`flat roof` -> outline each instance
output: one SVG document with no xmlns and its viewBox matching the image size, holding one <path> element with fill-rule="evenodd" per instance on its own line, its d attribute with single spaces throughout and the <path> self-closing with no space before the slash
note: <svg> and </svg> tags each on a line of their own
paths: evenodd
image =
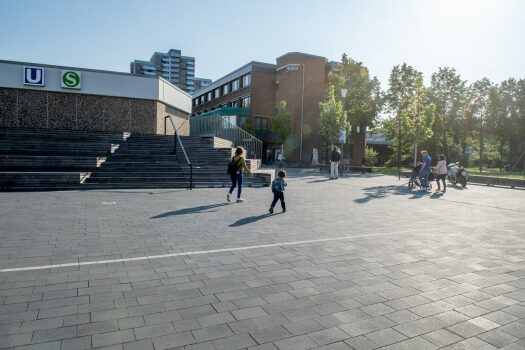
<svg viewBox="0 0 525 350">
<path fill-rule="evenodd" d="M 207 93 L 219 87 L 233 79 L 237 78 L 248 73 L 252 71 L 253 67 L 261 67 L 275 69 L 277 65 L 273 64 L 255 61 L 252 61 L 231 72 L 217 80 L 216 80 L 211 84 L 197 91 L 192 94 L 192 98 L 194 98 Z"/>
<path fill-rule="evenodd" d="M 282 55 L 276 58 L 276 60 L 280 59 L 286 56 L 293 55 L 298 55 L 310 57 L 324 59 L 322 60 L 328 61 L 327 57 L 310 54 L 299 52 L 289 52 L 287 53 Z"/>
</svg>

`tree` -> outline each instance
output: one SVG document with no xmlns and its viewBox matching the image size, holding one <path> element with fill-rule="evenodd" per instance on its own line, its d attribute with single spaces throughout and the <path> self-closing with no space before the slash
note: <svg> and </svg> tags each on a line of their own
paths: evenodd
<svg viewBox="0 0 525 350">
<path fill-rule="evenodd" d="M 400 168 L 402 160 L 401 155 L 403 147 L 403 132 L 407 130 L 403 128 L 402 113 L 407 111 L 411 99 L 416 93 L 416 81 L 418 77 L 422 77 L 422 73 L 414 69 L 413 67 L 405 64 L 394 66 L 389 78 L 389 88 L 385 96 L 385 102 L 388 110 L 395 115 L 397 123 L 397 133 L 393 132 L 392 120 L 386 122 L 387 130 L 387 136 L 390 141 L 394 141 L 397 145 L 397 151 L 393 154 L 397 156 L 397 167 Z"/>
<path fill-rule="evenodd" d="M 471 84 L 469 88 L 468 95 L 470 117 L 478 129 L 479 145 L 479 169 L 482 173 L 484 143 L 484 128 L 489 117 L 491 91 L 494 87 L 488 78 L 484 78 Z"/>
<path fill-rule="evenodd" d="M 374 149 L 371 147 L 366 146 L 364 151 L 365 165 L 369 166 L 373 166 L 376 164 L 377 160 L 378 152 Z"/>
<path fill-rule="evenodd" d="M 423 85 L 423 81 L 421 76 L 416 78 L 414 85 L 415 89 L 413 94 L 407 99 L 403 109 L 398 117 L 390 119 L 384 122 L 383 129 L 386 134 L 387 139 L 394 140 L 401 136 L 400 144 L 398 140 L 398 149 L 402 152 L 407 153 L 410 149 L 414 149 L 414 167 L 417 159 L 417 151 L 419 146 L 429 139 L 433 135 L 432 128 L 434 121 L 435 106 L 429 101 L 426 90 Z"/>
<path fill-rule="evenodd" d="M 348 126 L 346 115 L 343 115 L 343 105 L 342 101 L 337 101 L 335 97 L 335 89 L 334 85 L 330 85 L 328 91 L 328 95 L 325 102 L 319 102 L 320 116 L 319 121 L 320 133 L 327 144 L 338 143 L 339 130 L 343 129 L 347 130 Z"/>
<path fill-rule="evenodd" d="M 434 135 L 433 144 L 435 153 L 439 152 L 444 153 L 449 157 L 457 157 L 457 154 L 451 155 L 449 147 L 450 144 L 460 144 L 460 141 L 464 139 L 463 117 L 464 117 L 463 109 L 465 97 L 465 83 L 456 72 L 454 68 L 445 67 L 439 68 L 437 72 L 432 75 L 429 96 L 436 109 L 435 118 L 433 128 Z M 460 152 L 464 152 L 463 148 Z"/>
<path fill-rule="evenodd" d="M 279 104 L 277 114 L 272 119 L 272 123 L 271 130 L 276 134 L 277 138 L 277 142 L 279 143 L 288 150 L 290 147 L 288 138 L 291 133 L 292 129 L 292 122 L 291 115 L 286 111 L 287 106 L 286 101 L 280 101 Z"/>
<path fill-rule="evenodd" d="M 347 54 L 343 54 L 342 58 L 342 62 L 338 69 L 330 75 L 330 82 L 334 85 L 337 96 L 340 96 L 340 92 L 342 88 L 347 89 L 347 95 L 345 99 L 343 108 L 347 113 L 350 125 L 358 127 L 362 130 L 375 125 L 376 119 L 381 107 L 381 100 L 380 83 L 376 77 L 370 78 L 368 69 L 361 63 L 348 58 Z"/>
</svg>

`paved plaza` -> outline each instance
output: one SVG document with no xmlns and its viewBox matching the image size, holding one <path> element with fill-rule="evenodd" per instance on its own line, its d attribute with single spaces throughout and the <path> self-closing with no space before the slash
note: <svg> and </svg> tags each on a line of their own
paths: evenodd
<svg viewBox="0 0 525 350">
<path fill-rule="evenodd" d="M 370 174 L 349 176 L 332 182 L 313 170 L 290 171 L 286 193 L 287 213 L 267 214 L 272 195 L 269 188 L 248 188 L 242 193 L 247 202 L 225 204 L 226 189 L 168 190 L 126 190 L 0 193 L 0 348 L 29 349 L 116 349 L 289 350 L 311 349 L 456 350 L 525 349 L 525 191 L 471 185 L 466 190 L 451 186 L 444 196 L 408 190 L 397 177 Z"/>
</svg>

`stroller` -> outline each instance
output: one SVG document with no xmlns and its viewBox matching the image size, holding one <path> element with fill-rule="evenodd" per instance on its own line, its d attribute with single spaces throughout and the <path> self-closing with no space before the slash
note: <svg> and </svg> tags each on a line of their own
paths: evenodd
<svg viewBox="0 0 525 350">
<path fill-rule="evenodd" d="M 413 169 L 411 174 L 407 185 L 408 185 L 409 189 L 414 189 L 412 188 L 418 187 L 419 189 L 423 189 L 419 176 L 421 169 L 421 168 L 423 164 L 419 161 L 416 166 Z M 427 183 L 428 183 L 427 191 L 432 189 L 432 183 L 430 183 L 436 179 L 432 170 L 429 174 Z"/>
</svg>

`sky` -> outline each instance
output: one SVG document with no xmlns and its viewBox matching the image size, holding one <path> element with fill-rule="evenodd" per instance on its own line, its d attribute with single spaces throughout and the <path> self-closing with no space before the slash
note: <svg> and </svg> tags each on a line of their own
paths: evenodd
<svg viewBox="0 0 525 350">
<path fill-rule="evenodd" d="M 0 59 L 98 69 L 129 72 L 129 63 L 135 59 L 148 60 L 155 51 L 166 52 L 171 48 L 182 50 L 182 55 L 196 57 L 196 76 L 215 80 L 251 61 L 274 63 L 276 58 L 288 52 L 297 51 L 326 57 L 330 60 L 340 60 L 343 53 L 368 67 L 372 75 L 377 76 L 386 90 L 390 72 L 395 65 L 406 62 L 424 74 L 427 84 L 432 73 L 445 66 L 454 67 L 462 78 L 471 82 L 486 77 L 497 83 L 509 78 L 525 78 L 525 0 L 263 0 L 140 0 L 0 0 Z"/>
</svg>

